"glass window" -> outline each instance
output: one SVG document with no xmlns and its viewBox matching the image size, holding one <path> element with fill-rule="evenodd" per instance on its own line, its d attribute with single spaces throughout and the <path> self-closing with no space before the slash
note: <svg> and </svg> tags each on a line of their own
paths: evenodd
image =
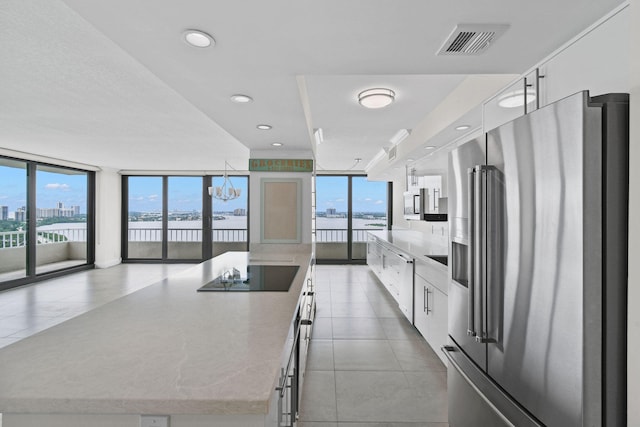
<svg viewBox="0 0 640 427">
<path fill-rule="evenodd" d="M 316 180 L 316 260 L 358 262 L 366 259 L 366 253 L 367 231 L 388 228 L 388 182 L 367 181 L 366 176 L 345 175 L 339 176 L 329 176 L 317 175 Z"/>
<path fill-rule="evenodd" d="M 384 182 L 368 181 L 366 176 L 354 176 L 352 179 L 352 205 L 351 214 L 352 222 L 352 259 L 357 260 L 362 260 L 366 259 L 366 253 L 367 231 L 376 230 L 383 230 L 388 228 L 387 215 L 388 206 L 387 197 L 388 182 Z"/>
<path fill-rule="evenodd" d="M 87 263 L 87 254 L 88 230 L 87 211 L 88 181 L 86 172 L 43 165 L 38 165 L 36 175 L 36 274 L 40 274 Z"/>
<path fill-rule="evenodd" d="M 202 244 L 203 224 L 202 219 L 203 195 L 203 177 L 168 177 L 167 204 L 168 244 L 167 255 L 168 259 L 202 259 Z"/>
<path fill-rule="evenodd" d="M 0 282 L 23 278 L 27 275 L 27 178 L 27 163 L 0 157 L 0 278 Z"/>
<path fill-rule="evenodd" d="M 224 177 L 212 177 L 212 184 L 213 188 L 211 201 L 212 205 L 212 256 L 216 256 L 228 251 L 248 251 L 248 184 L 249 180 L 247 176 L 229 176 L 229 179 L 234 189 L 239 190 L 240 194 L 238 198 L 231 200 L 223 201 L 216 197 L 215 187 L 224 187 Z M 226 194 L 229 194 L 228 187 Z"/>
<path fill-rule="evenodd" d="M 163 237 L 162 223 L 163 217 L 163 177 L 147 177 L 131 176 L 127 178 L 128 186 L 128 222 L 127 257 L 137 259 L 162 259 L 163 255 L 162 251 Z"/>
<path fill-rule="evenodd" d="M 349 176 L 316 176 L 316 259 L 349 260 L 348 229 L 348 222 Z"/>
</svg>

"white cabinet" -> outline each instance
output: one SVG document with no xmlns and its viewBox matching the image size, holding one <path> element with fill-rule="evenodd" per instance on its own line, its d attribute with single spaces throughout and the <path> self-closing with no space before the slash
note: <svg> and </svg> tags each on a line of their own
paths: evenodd
<svg viewBox="0 0 640 427">
<path fill-rule="evenodd" d="M 436 261 L 424 262 L 416 260 L 414 280 L 414 324 L 439 357 L 446 363 L 446 359 L 440 348 L 447 343 L 448 331 L 448 298 L 446 293 L 447 277 L 446 267 L 437 265 Z"/>
<path fill-rule="evenodd" d="M 301 394 L 306 370 L 307 356 L 316 310 L 314 283 L 314 277 L 315 269 L 313 263 L 307 271 L 293 321 L 288 332 L 287 344 L 284 349 L 281 364 L 281 370 L 265 425 L 281 427 L 296 427 L 300 408 Z"/>
<path fill-rule="evenodd" d="M 367 263 L 374 273 L 380 278 L 382 270 L 382 248 L 377 239 L 373 236 L 369 235 L 367 242 L 367 255 L 366 257 Z"/>
<path fill-rule="evenodd" d="M 398 304 L 400 309 L 411 323 L 413 321 L 413 258 L 400 251 L 395 248 L 391 248 L 381 243 L 378 239 L 373 236 L 369 236 L 367 246 L 367 263 L 380 280 L 385 287 Z"/>
</svg>

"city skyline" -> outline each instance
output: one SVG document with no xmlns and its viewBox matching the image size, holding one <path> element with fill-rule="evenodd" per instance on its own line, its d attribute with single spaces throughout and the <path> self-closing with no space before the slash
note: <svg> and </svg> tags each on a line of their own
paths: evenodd
<svg viewBox="0 0 640 427">
<path fill-rule="evenodd" d="M 80 213 L 85 215 L 87 200 L 87 178 L 85 173 L 66 174 L 37 170 L 36 207 L 40 209 L 55 208 L 60 201 L 66 206 L 80 206 Z M 201 212 L 203 192 L 201 176 L 168 178 L 168 208 L 170 212 L 185 212 L 194 211 Z M 162 212 L 162 177 L 149 177 L 131 176 L 129 180 L 129 212 Z M 368 182 L 365 176 L 353 176 L 352 181 L 353 189 L 352 212 L 382 213 L 387 211 L 387 182 Z M 316 212 L 326 212 L 326 208 L 334 208 L 337 212 L 346 213 L 348 196 L 347 189 L 349 179 L 345 176 L 317 176 L 316 181 Z M 26 197 L 26 170 L 22 168 L 1 166 L 0 171 L 0 206 L 7 206 L 11 215 L 27 204 Z M 247 209 L 248 181 L 247 176 L 230 176 L 231 182 L 241 193 L 240 198 L 224 202 L 213 199 L 213 212 L 232 212 L 237 209 Z M 213 177 L 213 185 L 218 186 L 223 184 L 223 177 Z"/>
<path fill-rule="evenodd" d="M 61 202 L 67 207 L 80 206 L 80 213 L 85 215 L 87 202 L 87 177 L 85 173 L 62 174 L 38 169 L 36 176 L 36 209 L 53 209 Z M 2 165 L 0 171 L 0 206 L 7 206 L 9 214 L 13 215 L 17 211 L 27 205 L 27 190 L 26 169 L 15 167 L 9 167 Z"/>
</svg>

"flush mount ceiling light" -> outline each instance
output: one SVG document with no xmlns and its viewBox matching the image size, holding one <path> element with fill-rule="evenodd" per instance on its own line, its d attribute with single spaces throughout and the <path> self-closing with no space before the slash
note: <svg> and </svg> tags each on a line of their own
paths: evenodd
<svg viewBox="0 0 640 427">
<path fill-rule="evenodd" d="M 520 89 L 510 92 L 506 93 L 502 95 L 498 98 L 498 106 L 505 108 L 514 108 L 523 106 L 525 103 L 524 89 Z M 527 89 L 526 94 L 527 105 L 536 100 L 536 91 L 533 89 Z"/>
<path fill-rule="evenodd" d="M 183 33 L 183 37 L 186 42 L 193 47 L 204 48 L 215 45 L 215 40 L 208 34 L 204 32 L 197 30 L 191 30 L 187 30 Z"/>
<path fill-rule="evenodd" d="M 248 103 L 252 101 L 254 99 L 247 95 L 241 94 L 235 94 L 230 97 L 230 98 L 233 102 L 238 103 Z"/>
<path fill-rule="evenodd" d="M 272 129 L 272 126 L 267 124 L 260 124 L 256 126 L 258 128 L 256 129 L 264 130 L 268 130 Z"/>
<path fill-rule="evenodd" d="M 395 93 L 393 90 L 384 88 L 373 88 L 360 92 L 358 95 L 358 102 L 364 107 L 371 109 L 376 109 L 385 107 L 389 105 L 394 101 L 395 97 Z"/>
<path fill-rule="evenodd" d="M 470 125 L 460 125 L 456 127 L 455 126 L 455 130 L 459 131 L 463 131 L 469 129 L 470 127 Z"/>
<path fill-rule="evenodd" d="M 283 144 L 279 142 L 274 142 L 270 145 L 277 147 L 279 147 L 283 146 Z"/>
<path fill-rule="evenodd" d="M 435 146 L 427 145 L 429 146 L 425 146 L 424 149 L 428 150 L 432 150 L 436 148 L 436 146 Z"/>
</svg>

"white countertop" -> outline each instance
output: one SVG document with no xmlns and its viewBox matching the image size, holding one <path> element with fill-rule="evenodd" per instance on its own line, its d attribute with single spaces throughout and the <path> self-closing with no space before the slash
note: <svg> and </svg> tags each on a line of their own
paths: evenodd
<svg viewBox="0 0 640 427">
<path fill-rule="evenodd" d="M 240 263 L 247 263 L 249 254 L 237 252 L 222 255 L 21 341 L 0 350 L 0 413 L 205 414 L 266 414 L 280 369 L 281 358 L 310 259 L 310 253 L 275 255 L 262 254 L 262 259 L 250 259 L 251 264 L 301 265 L 289 292 L 195 292 L 200 286 Z"/>
<path fill-rule="evenodd" d="M 380 230 L 378 231 L 369 231 L 368 233 L 410 255 L 417 259 L 425 260 L 427 256 L 444 256 L 448 255 L 448 250 L 447 246 L 439 244 L 430 239 L 427 233 L 411 230 Z"/>
</svg>

